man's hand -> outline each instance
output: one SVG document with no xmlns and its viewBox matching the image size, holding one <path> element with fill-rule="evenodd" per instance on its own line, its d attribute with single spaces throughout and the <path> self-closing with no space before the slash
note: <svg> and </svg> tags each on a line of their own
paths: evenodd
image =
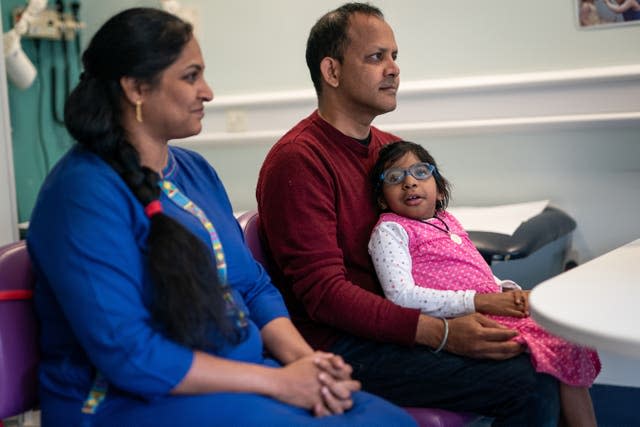
<svg viewBox="0 0 640 427">
<path fill-rule="evenodd" d="M 459 318 L 449 319 L 449 334 L 444 350 L 456 354 L 474 358 L 486 358 L 500 360 L 511 358 L 521 353 L 524 349 L 522 345 L 510 339 L 519 334 L 478 313 L 474 313 Z M 416 337 L 416 342 L 436 349 L 443 338 L 444 330 L 443 322 L 437 318 L 421 315 L 418 324 L 418 329 Z"/>
</svg>

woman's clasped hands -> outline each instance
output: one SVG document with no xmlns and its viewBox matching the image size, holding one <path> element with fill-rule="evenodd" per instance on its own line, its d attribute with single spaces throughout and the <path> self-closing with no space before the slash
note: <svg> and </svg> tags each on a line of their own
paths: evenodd
<svg viewBox="0 0 640 427">
<path fill-rule="evenodd" d="M 361 386 L 360 382 L 351 378 L 352 368 L 340 356 L 324 352 L 317 351 L 311 354 L 298 359 L 280 369 L 279 382 L 277 386 L 277 399 L 290 404 L 311 410 L 314 415 L 318 417 L 343 413 L 353 407 L 352 393 L 359 390 Z"/>
</svg>

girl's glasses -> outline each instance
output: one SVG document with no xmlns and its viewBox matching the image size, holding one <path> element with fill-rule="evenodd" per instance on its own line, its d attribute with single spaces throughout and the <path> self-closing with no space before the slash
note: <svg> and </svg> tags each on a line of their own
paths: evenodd
<svg viewBox="0 0 640 427">
<path fill-rule="evenodd" d="M 409 174 L 418 180 L 425 180 L 432 176 L 436 168 L 432 165 L 428 163 L 416 163 L 406 169 L 395 167 L 385 170 L 380 176 L 380 180 L 389 185 L 394 185 L 399 184 L 404 181 L 405 177 Z"/>
</svg>

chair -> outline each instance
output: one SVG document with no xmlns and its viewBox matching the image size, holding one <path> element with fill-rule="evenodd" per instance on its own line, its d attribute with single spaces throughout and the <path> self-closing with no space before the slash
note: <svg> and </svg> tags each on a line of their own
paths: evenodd
<svg viewBox="0 0 640 427">
<path fill-rule="evenodd" d="M 21 414 L 35 407 L 37 402 L 37 367 L 38 359 L 37 326 L 32 301 L 34 280 L 25 241 L 21 241 L 0 247 L 0 427 L 3 419 Z"/>
<path fill-rule="evenodd" d="M 404 408 L 418 423 L 419 427 L 460 427 L 468 425 L 481 418 L 475 414 L 463 413 L 458 413 L 440 409 L 430 408 Z M 270 258 L 261 240 L 259 232 L 259 216 L 257 210 L 248 210 L 237 217 L 238 221 L 243 231 L 246 243 L 256 260 L 262 264 L 267 271 L 269 271 Z"/>
</svg>

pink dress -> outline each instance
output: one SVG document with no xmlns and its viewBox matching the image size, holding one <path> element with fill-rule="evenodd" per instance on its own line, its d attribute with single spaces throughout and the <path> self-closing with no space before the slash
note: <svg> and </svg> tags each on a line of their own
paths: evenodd
<svg viewBox="0 0 640 427">
<path fill-rule="evenodd" d="M 429 221 L 440 229 L 418 221 L 393 214 L 383 214 L 380 221 L 391 221 L 400 224 L 409 236 L 409 250 L 412 261 L 412 274 L 416 285 L 441 290 L 474 290 L 481 293 L 490 293 L 501 292 L 501 288 L 495 281 L 491 270 L 471 241 L 459 222 L 452 215 L 445 212 L 439 212 L 438 216 L 447 224 L 450 232 L 460 236 L 461 243 L 454 242 L 446 231 L 444 224 L 435 218 Z M 531 355 L 532 363 L 536 371 L 550 374 L 566 384 L 584 387 L 591 386 L 601 368 L 599 357 L 595 351 L 568 342 L 547 332 L 534 322 L 530 317 L 524 318 L 490 315 L 491 318 L 505 326 L 518 331 L 519 335 L 513 340 L 526 344 Z"/>
</svg>

